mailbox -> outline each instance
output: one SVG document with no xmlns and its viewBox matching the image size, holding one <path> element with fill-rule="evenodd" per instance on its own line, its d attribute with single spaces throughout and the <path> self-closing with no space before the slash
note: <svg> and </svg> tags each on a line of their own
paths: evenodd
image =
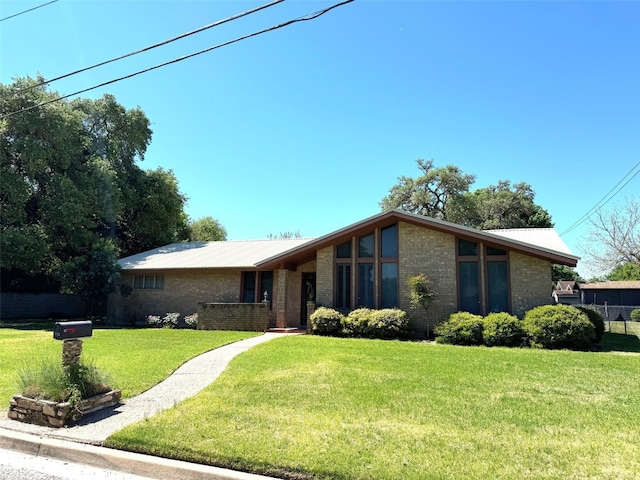
<svg viewBox="0 0 640 480">
<path fill-rule="evenodd" d="M 55 323 L 53 335 L 54 339 L 61 340 L 88 337 L 92 336 L 92 321 L 72 321 L 70 322 L 59 322 Z"/>
</svg>

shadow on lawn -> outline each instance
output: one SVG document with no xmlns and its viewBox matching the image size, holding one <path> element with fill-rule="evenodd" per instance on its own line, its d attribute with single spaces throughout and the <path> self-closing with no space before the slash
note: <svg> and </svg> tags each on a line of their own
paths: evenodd
<svg viewBox="0 0 640 480">
<path fill-rule="evenodd" d="M 600 343 L 600 351 L 605 352 L 617 351 L 622 352 L 640 353 L 640 339 L 636 336 L 611 333 L 605 333 Z"/>
</svg>

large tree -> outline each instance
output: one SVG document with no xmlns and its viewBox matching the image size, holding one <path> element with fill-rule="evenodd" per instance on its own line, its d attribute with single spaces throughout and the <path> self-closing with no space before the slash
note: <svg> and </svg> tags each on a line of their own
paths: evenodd
<svg viewBox="0 0 640 480">
<path fill-rule="evenodd" d="M 417 163 L 422 174 L 416 178 L 402 176 L 380 203 L 383 210 L 398 208 L 410 212 L 429 216 L 480 229 L 492 229 L 538 227 L 549 227 L 554 226 L 547 211 L 534 203 L 535 194 L 531 186 L 523 181 L 512 186 L 510 181 L 501 180 L 498 184 L 472 191 L 469 190 L 475 181 L 475 175 L 466 174 L 452 164 L 442 168 L 435 168 L 432 160 L 426 161 L 419 159 Z"/>
<path fill-rule="evenodd" d="M 625 264 L 640 266 L 640 199 L 631 196 L 622 204 L 616 205 L 609 210 L 601 209 L 596 210 L 589 220 L 589 228 L 583 246 L 586 263 L 599 274 L 606 274 Z"/>
<path fill-rule="evenodd" d="M 189 241 L 197 242 L 216 241 L 223 241 L 227 239 L 227 234 L 226 230 L 219 221 L 210 216 L 206 216 L 189 223 Z"/>
<path fill-rule="evenodd" d="M 47 285 L 66 286 L 69 291 L 79 289 L 69 284 L 70 272 L 77 271 L 87 260 L 125 255 L 185 238 L 186 217 L 182 211 L 186 199 L 179 191 L 177 181 L 172 172 L 160 169 L 145 171 L 136 164 L 141 161 L 151 140 L 150 122 L 140 108 L 125 109 L 110 94 L 98 99 L 60 100 L 58 94 L 43 85 L 35 86 L 43 79 L 19 78 L 9 85 L 0 84 L 0 123 L 0 227 L 2 289 L 28 290 L 34 279 L 46 279 Z M 105 247 L 103 239 L 109 239 L 113 249 Z M 20 110 L 53 101 L 27 111 Z"/>
</svg>

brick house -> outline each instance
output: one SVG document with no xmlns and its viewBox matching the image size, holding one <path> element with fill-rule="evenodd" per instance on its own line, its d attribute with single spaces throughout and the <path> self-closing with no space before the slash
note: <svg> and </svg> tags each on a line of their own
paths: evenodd
<svg viewBox="0 0 640 480">
<path fill-rule="evenodd" d="M 108 316 L 126 321 L 139 320 L 150 314 L 161 315 L 166 312 L 195 313 L 198 302 L 225 304 L 258 303 L 268 299 L 268 326 L 295 327 L 307 324 L 308 308 L 327 306 L 347 312 L 360 306 L 375 308 L 397 307 L 409 312 L 415 332 L 424 334 L 426 323 L 425 311 L 410 309 L 405 280 L 414 275 L 424 273 L 431 279 L 438 295 L 429 311 L 430 325 L 445 320 L 450 314 L 460 310 L 483 314 L 493 311 L 506 311 L 521 316 L 531 307 L 553 302 L 550 292 L 552 263 L 576 267 L 578 258 L 571 253 L 553 229 L 516 229 L 483 231 L 415 214 L 392 210 L 373 216 L 318 238 L 302 239 L 187 243 L 173 244 L 119 260 L 122 279 L 134 289 L 130 296 L 114 295 L 110 298 Z"/>
</svg>

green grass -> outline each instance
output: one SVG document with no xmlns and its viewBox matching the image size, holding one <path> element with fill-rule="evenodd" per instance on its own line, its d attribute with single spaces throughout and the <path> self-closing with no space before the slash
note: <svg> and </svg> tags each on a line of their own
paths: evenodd
<svg viewBox="0 0 640 480">
<path fill-rule="evenodd" d="M 281 338 L 262 344 L 235 358 L 219 379 L 196 396 L 167 411 L 118 432 L 107 440 L 108 446 L 289 478 L 374 479 L 446 479 L 450 478 L 515 479 L 640 479 L 640 355 L 636 353 L 553 351 L 451 346 L 429 343 L 397 342 L 297 336 Z"/>
<path fill-rule="evenodd" d="M 124 398 L 134 396 L 148 389 L 165 378 L 187 360 L 204 352 L 235 341 L 254 336 L 254 333 L 244 332 L 204 331 L 160 329 L 98 329 L 93 330 L 93 336 L 84 339 L 82 359 L 94 364 L 102 371 L 108 373 L 114 383 L 114 387 L 122 389 Z M 19 393 L 18 380 L 18 372 L 49 359 L 61 360 L 62 342 L 53 339 L 52 330 L 33 330 L 29 328 L 0 328 L 0 402 L 7 406 L 12 395 Z"/>
</svg>

